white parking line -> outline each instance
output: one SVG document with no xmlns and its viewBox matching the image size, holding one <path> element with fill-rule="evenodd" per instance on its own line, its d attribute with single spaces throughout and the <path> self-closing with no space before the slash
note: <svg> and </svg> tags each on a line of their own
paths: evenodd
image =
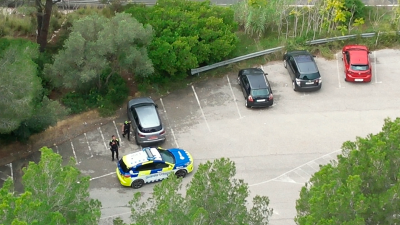
<svg viewBox="0 0 400 225">
<path fill-rule="evenodd" d="M 337 61 L 337 74 L 338 76 L 339 88 L 342 88 L 340 78 L 341 80 L 340 75 L 339 62 L 339 58 L 338 54 L 339 53 L 335 54 Z"/>
<path fill-rule="evenodd" d="M 177 148 L 179 148 L 179 145 L 178 145 L 176 137 L 172 127 L 172 125 L 169 120 L 164 104 L 162 98 L 160 98 L 161 106 L 162 104 L 163 110 L 164 112 L 168 123 L 173 137 L 175 143 Z"/>
<path fill-rule="evenodd" d="M 76 154 L 74 147 L 74 146 L 71 140 L 70 141 L 71 145 L 74 157 L 76 161 L 76 164 L 79 164 Z"/>
<path fill-rule="evenodd" d="M 108 151 L 108 147 L 107 147 L 103 133 L 101 129 L 101 127 L 99 127 L 98 130 L 99 130 L 104 144 L 106 151 Z"/>
<path fill-rule="evenodd" d="M 57 145 L 55 145 L 57 154 L 59 154 L 59 149 Z"/>
<path fill-rule="evenodd" d="M 226 76 L 228 81 L 228 82 L 233 98 L 233 99 L 235 103 L 236 107 L 239 117 L 240 120 L 242 118 L 237 102 L 237 100 L 233 91 L 231 83 L 228 75 Z"/>
<path fill-rule="evenodd" d="M 10 169 L 10 175 L 12 180 L 14 181 L 13 170 L 13 168 L 12 163 L 7 164 L 9 165 Z"/>
<path fill-rule="evenodd" d="M 277 177 L 261 182 L 249 185 L 249 187 L 253 186 L 257 186 L 263 184 L 273 181 L 287 175 L 288 174 L 304 166 L 305 166 L 311 162 L 312 162 L 319 159 L 323 158 L 337 152 L 341 151 L 341 149 L 334 151 L 319 157 L 303 164 L 282 174 Z"/>
<path fill-rule="evenodd" d="M 193 85 L 191 86 L 193 91 L 198 104 L 201 111 L 203 117 L 207 126 L 208 129 L 211 133 L 211 130 L 207 121 L 204 113 L 200 103 L 199 99 L 195 90 L 194 86 Z"/>
<path fill-rule="evenodd" d="M 120 136 L 119 132 L 116 125 L 115 121 L 113 121 L 114 126 L 119 140 L 121 147 L 122 145 L 122 140 Z"/>
<path fill-rule="evenodd" d="M 377 64 L 376 51 L 374 51 L 374 74 L 373 74 L 375 78 L 375 83 L 381 83 L 383 82 L 378 82 L 378 78 L 376 70 L 377 70 L 376 67 Z"/>
<path fill-rule="evenodd" d="M 110 173 L 96 177 L 90 178 L 90 181 L 101 178 L 115 174 L 117 172 L 112 172 Z"/>
<path fill-rule="evenodd" d="M 91 147 L 88 140 L 87 135 L 88 134 L 84 133 L 85 138 L 88 146 L 89 152 L 91 156 L 90 155 L 91 159 L 93 156 L 92 152 Z"/>
</svg>

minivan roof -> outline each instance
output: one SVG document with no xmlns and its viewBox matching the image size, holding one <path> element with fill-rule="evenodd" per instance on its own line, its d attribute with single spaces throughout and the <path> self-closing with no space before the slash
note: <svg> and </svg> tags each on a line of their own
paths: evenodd
<svg viewBox="0 0 400 225">
<path fill-rule="evenodd" d="M 138 115 L 140 121 L 140 125 L 144 128 L 151 128 L 156 127 L 161 125 L 155 106 L 150 104 L 148 105 L 144 105 L 136 107 L 135 108 L 136 111 Z"/>
</svg>

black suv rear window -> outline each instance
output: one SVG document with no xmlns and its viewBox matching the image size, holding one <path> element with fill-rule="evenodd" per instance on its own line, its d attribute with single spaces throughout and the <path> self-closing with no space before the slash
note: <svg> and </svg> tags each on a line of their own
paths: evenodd
<svg viewBox="0 0 400 225">
<path fill-rule="evenodd" d="M 129 170 L 126 165 L 122 159 L 120 159 L 119 162 L 119 164 L 121 168 L 124 173 L 128 173 L 129 171 Z"/>
<path fill-rule="evenodd" d="M 252 90 L 251 91 L 251 95 L 254 97 L 268 96 L 270 94 L 268 89 L 254 89 Z"/>
</svg>

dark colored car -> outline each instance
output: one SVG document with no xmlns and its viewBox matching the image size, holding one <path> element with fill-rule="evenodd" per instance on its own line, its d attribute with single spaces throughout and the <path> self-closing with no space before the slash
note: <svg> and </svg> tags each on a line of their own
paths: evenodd
<svg viewBox="0 0 400 225">
<path fill-rule="evenodd" d="M 345 73 L 346 74 L 345 81 L 354 82 L 371 82 L 372 76 L 372 69 L 371 64 L 369 58 L 369 54 L 371 53 L 366 46 L 360 45 L 348 45 L 343 47 L 342 52 L 343 57 Z"/>
<path fill-rule="evenodd" d="M 313 56 L 309 52 L 302 50 L 296 50 L 298 51 L 293 51 L 285 53 L 283 58 L 284 66 L 288 71 L 290 75 L 292 83 L 292 87 L 294 91 L 305 91 L 309 90 L 310 91 L 317 90 L 321 89 L 322 85 L 322 79 L 319 71 Z"/>
<path fill-rule="evenodd" d="M 267 74 L 262 69 L 258 68 L 246 68 L 248 69 L 243 69 L 239 71 L 237 80 L 241 87 L 245 100 L 245 106 L 249 108 L 252 107 L 267 107 L 273 105 L 273 94 L 268 80 L 266 76 Z"/>
<path fill-rule="evenodd" d="M 160 142 L 165 141 L 165 130 L 160 119 L 157 109 L 158 107 L 151 98 L 136 98 L 129 101 L 127 107 L 127 112 L 129 120 L 132 121 L 133 134 L 134 134 L 137 145 L 149 145 Z"/>
</svg>

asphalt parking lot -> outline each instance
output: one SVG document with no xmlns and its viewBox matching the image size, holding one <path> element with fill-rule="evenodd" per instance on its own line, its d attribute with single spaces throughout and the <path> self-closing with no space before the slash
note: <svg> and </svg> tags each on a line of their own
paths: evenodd
<svg viewBox="0 0 400 225">
<path fill-rule="evenodd" d="M 229 157 L 237 163 L 237 178 L 243 179 L 250 185 L 251 197 L 257 194 L 269 196 L 274 213 L 270 220 L 273 225 L 281 225 L 294 224 L 293 219 L 296 215 L 295 202 L 303 185 L 318 168 L 334 159 L 344 141 L 380 131 L 385 117 L 395 117 L 399 115 L 400 103 L 397 98 L 400 93 L 398 86 L 400 79 L 397 65 L 400 60 L 400 50 L 386 50 L 375 51 L 371 56 L 373 71 L 373 79 L 371 83 L 345 83 L 341 56 L 334 60 L 316 59 L 324 83 L 321 91 L 306 93 L 292 91 L 290 78 L 281 61 L 268 63 L 262 67 L 267 74 L 274 93 L 274 106 L 264 109 L 245 109 L 244 98 L 236 82 L 236 74 L 232 73 L 217 79 L 212 79 L 192 85 L 188 84 L 187 88 L 173 92 L 167 96 L 155 100 L 159 107 L 159 111 L 167 131 L 167 140 L 162 147 L 179 147 L 189 151 L 195 160 L 195 166 L 203 162 L 221 157 Z M 137 190 L 120 186 L 115 174 L 116 165 L 111 160 L 108 142 L 113 134 L 121 140 L 120 156 L 139 150 L 133 139 L 129 142 L 121 137 L 121 125 L 126 118 L 120 118 L 108 124 L 100 124 L 98 128 L 61 144 L 52 147 L 54 151 L 62 155 L 66 162 L 71 157 L 77 161 L 77 166 L 83 174 L 91 176 L 90 190 L 92 197 L 100 199 L 103 205 L 101 224 L 111 224 L 114 217 L 120 216 L 128 221 L 130 210 L 127 206 L 135 192 L 140 191 L 148 197 L 155 184 L 146 185 Z M 37 152 L 28 158 L 0 167 L 0 184 L 9 175 L 16 181 L 16 188 L 20 187 L 21 167 L 26 166 L 29 160 L 38 160 L 40 156 Z M 184 183 L 190 182 L 191 174 L 184 179 Z"/>
</svg>

